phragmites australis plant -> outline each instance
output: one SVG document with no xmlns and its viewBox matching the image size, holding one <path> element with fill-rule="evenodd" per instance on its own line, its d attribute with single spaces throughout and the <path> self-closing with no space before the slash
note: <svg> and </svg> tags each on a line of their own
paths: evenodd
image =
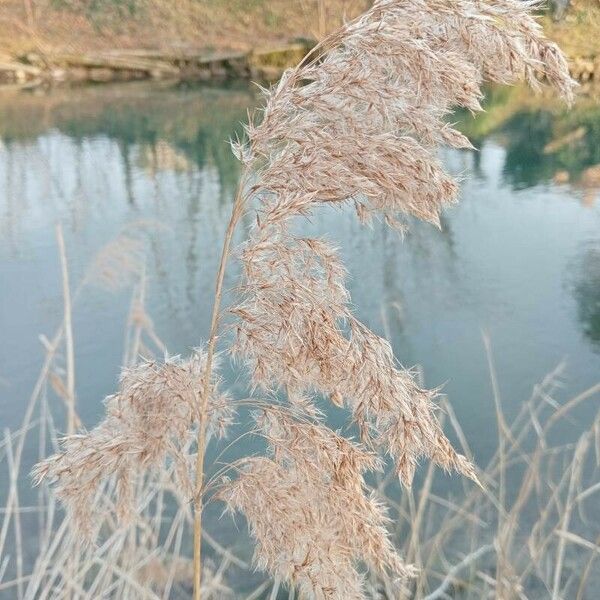
<svg viewBox="0 0 600 600">
<path fill-rule="evenodd" d="M 267 440 L 268 455 L 239 461 L 215 495 L 232 510 L 244 512 L 256 542 L 255 563 L 284 581 L 297 585 L 306 598 L 341 600 L 365 598 L 359 563 L 402 580 L 414 572 L 396 553 L 386 531 L 386 508 L 368 492 L 363 474 L 381 468 L 381 455 L 390 456 L 400 481 L 409 487 L 421 458 L 477 480 L 474 465 L 452 448 L 435 416 L 435 392 L 421 388 L 409 372 L 396 363 L 389 343 L 360 323 L 353 314 L 340 255 L 329 241 L 297 236 L 295 223 L 323 205 L 353 205 L 361 222 L 380 217 L 401 230 L 409 216 L 437 224 L 442 206 L 457 200 L 458 184 L 444 169 L 437 155 L 440 145 L 471 149 L 470 141 L 446 122 L 455 107 L 479 112 L 483 82 L 512 83 L 522 79 L 536 89 L 545 80 L 570 102 L 573 86 L 564 57 L 556 45 L 546 39 L 532 13 L 539 3 L 517 0 L 376 0 L 368 11 L 322 41 L 296 68 L 287 71 L 276 86 L 265 92 L 265 104 L 259 118 L 247 124 L 245 139 L 232 145 L 243 167 L 219 267 L 211 330 L 206 351 L 182 362 L 146 363 L 124 373 L 120 393 L 108 400 L 106 421 L 86 435 L 65 439 L 62 453 L 37 466 L 37 478 L 56 478 L 58 492 L 83 523 L 99 484 L 108 474 L 119 473 L 120 511 L 131 505 L 132 478 L 167 454 L 181 463 L 182 483 L 190 486 L 188 433 L 196 434 L 195 479 L 190 494 L 194 504 L 194 598 L 200 598 L 201 545 L 205 447 L 210 433 L 225 426 L 231 418 L 230 404 L 217 388 L 213 372 L 225 269 L 235 229 L 243 215 L 255 210 L 252 228 L 239 253 L 244 272 L 238 301 L 231 311 L 236 316 L 233 354 L 249 367 L 253 390 L 285 393 L 290 406 L 263 406 L 256 415 L 257 429 Z M 357 442 L 328 429 L 311 399 L 322 395 L 348 410 L 361 435 Z"/>
</svg>

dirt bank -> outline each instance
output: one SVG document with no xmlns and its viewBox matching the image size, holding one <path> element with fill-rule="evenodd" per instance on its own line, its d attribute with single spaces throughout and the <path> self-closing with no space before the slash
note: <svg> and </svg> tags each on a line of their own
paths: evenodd
<svg viewBox="0 0 600 600">
<path fill-rule="evenodd" d="M 271 80 L 277 78 L 283 68 L 295 62 L 306 47 L 307 40 L 316 39 L 366 8 L 371 0 L 202 0 L 180 0 L 173 2 L 166 0 L 0 0 L 0 83 L 35 84 L 45 81 L 67 80 L 106 81 L 157 78 L 204 79 L 236 77 Z M 542 16 L 542 22 L 550 37 L 556 40 L 572 60 L 572 74 L 581 81 L 600 80 L 600 5 L 597 0 L 573 0 L 565 18 L 556 24 L 549 15 Z"/>
</svg>

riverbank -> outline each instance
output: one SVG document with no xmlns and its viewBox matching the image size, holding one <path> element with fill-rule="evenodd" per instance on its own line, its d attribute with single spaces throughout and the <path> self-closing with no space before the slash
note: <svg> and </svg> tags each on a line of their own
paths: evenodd
<svg viewBox="0 0 600 600">
<path fill-rule="evenodd" d="M 33 52 L 17 57 L 0 54 L 0 85 L 14 85 L 32 87 L 45 84 L 68 82 L 85 82 L 98 83 L 152 79 L 167 79 L 187 81 L 203 81 L 233 79 L 246 79 L 269 82 L 277 81 L 285 69 L 298 63 L 314 45 L 316 41 L 305 39 L 269 47 L 259 47 L 246 51 L 202 51 L 197 49 L 161 50 L 135 49 L 100 51 L 86 53 L 58 52 L 46 55 Z M 596 56 L 576 57 L 570 60 L 571 77 L 582 83 L 600 82 L 600 54 Z"/>
<path fill-rule="evenodd" d="M 92 82 L 97 83 L 151 79 L 170 79 L 190 81 L 222 80 L 235 78 L 259 81 L 275 81 L 280 77 L 284 69 L 298 63 L 315 44 L 310 39 L 296 42 L 238 52 L 204 52 L 192 49 L 170 50 L 150 50 L 142 49 L 116 50 L 81 54 L 61 52 L 45 55 L 32 52 L 16 59 L 10 57 L 0 58 L 0 83 L 35 87 L 47 83 L 74 82 Z"/>
<path fill-rule="evenodd" d="M 205 0 L 179 0 L 173 3 L 162 0 L 96 0 L 90 3 L 79 0 L 0 0 L 0 82 L 26 84 L 42 81 L 114 81 L 136 79 L 178 78 L 188 80 L 221 79 L 228 77 L 271 80 L 278 78 L 283 68 L 294 64 L 311 45 L 305 41 L 318 39 L 367 8 L 368 0 Z"/>
<path fill-rule="evenodd" d="M 33 86 L 50 82 L 75 81 L 103 82 L 148 79 L 213 80 L 236 78 L 270 81 L 276 80 L 284 69 L 296 63 L 318 38 L 360 12 L 369 4 L 368 0 L 247 0 L 207 0 L 201 3 L 191 0 L 170 3 L 163 0 L 100 0 L 94 3 L 63 0 L 43 3 L 19 0 L 0 0 L 0 54 L 0 84 Z M 572 76 L 580 82 L 600 81 L 600 6 L 596 0 L 572 0 L 566 16 L 558 23 L 548 15 L 540 17 L 549 37 L 557 41 L 570 58 Z"/>
</svg>

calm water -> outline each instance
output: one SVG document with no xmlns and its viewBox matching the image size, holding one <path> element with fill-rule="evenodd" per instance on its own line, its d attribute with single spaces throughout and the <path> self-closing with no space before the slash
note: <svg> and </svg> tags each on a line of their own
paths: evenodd
<svg viewBox="0 0 600 600">
<path fill-rule="evenodd" d="M 495 448 L 495 418 L 482 332 L 487 331 L 492 342 L 504 405 L 510 417 L 528 396 L 533 385 L 564 359 L 567 363 L 562 400 L 600 381 L 600 165 L 600 107 L 584 103 L 569 115 L 547 103 L 504 91 L 493 93 L 488 114 L 463 124 L 476 141 L 480 152 L 446 151 L 444 157 L 449 169 L 465 178 L 460 205 L 445 210 L 442 231 L 416 222 L 404 240 L 381 225 L 361 229 L 351 212 L 323 211 L 306 228 L 337 241 L 352 277 L 350 285 L 356 312 L 371 328 L 390 337 L 399 361 L 408 366 L 421 365 L 428 386 L 444 385 L 477 459 L 483 464 Z M 135 231 L 145 245 L 149 284 L 147 308 L 171 353 L 185 353 L 207 336 L 216 263 L 238 170 L 226 143 L 257 99 L 249 88 L 183 88 L 132 84 L 38 93 L 3 93 L 0 101 L 0 425 L 17 428 L 43 358 L 39 334 L 51 335 L 61 320 L 62 305 L 60 274 L 54 227 L 62 222 L 74 285 L 81 280 L 96 251 L 124 230 Z M 102 398 L 115 388 L 131 291 L 113 292 L 88 286 L 78 299 L 74 316 L 78 400 L 83 421 L 91 425 L 103 415 Z M 581 424 L 595 407 L 586 407 L 576 417 Z M 574 131 L 574 141 L 561 145 L 561 136 Z M 236 378 L 231 384 L 240 395 L 244 385 Z M 36 454 L 32 448 L 24 459 L 29 464 Z M 227 284 L 237 279 L 234 265 Z M 569 436 L 567 424 L 558 434 Z"/>
</svg>

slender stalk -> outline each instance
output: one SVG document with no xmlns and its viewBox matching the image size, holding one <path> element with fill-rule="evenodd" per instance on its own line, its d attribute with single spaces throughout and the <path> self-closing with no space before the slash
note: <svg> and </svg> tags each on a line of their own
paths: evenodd
<svg viewBox="0 0 600 600">
<path fill-rule="evenodd" d="M 506 530 L 505 526 L 506 512 L 506 471 L 507 439 L 510 439 L 510 433 L 503 414 L 501 398 L 492 353 L 491 342 L 487 333 L 483 333 L 483 338 L 488 364 L 494 399 L 498 429 L 498 447 L 500 468 L 499 477 L 498 506 L 498 531 L 496 539 L 497 551 L 496 577 L 497 587 L 497 592 L 501 598 L 510 592 L 505 588 L 506 584 L 505 571 L 508 567 L 505 543 Z"/>
<path fill-rule="evenodd" d="M 202 515 L 203 506 L 202 495 L 202 490 L 204 479 L 204 463 L 206 440 L 206 431 L 207 421 L 206 416 L 208 403 L 210 395 L 210 386 L 214 356 L 220 319 L 220 308 L 223 292 L 223 286 L 225 271 L 236 226 L 243 212 L 245 180 L 247 172 L 245 171 L 242 175 L 238 186 L 230 219 L 227 228 L 223 245 L 216 281 L 214 302 L 211 320 L 211 325 L 207 348 L 207 354 L 202 395 L 199 401 L 199 423 L 197 437 L 196 481 L 194 499 L 194 536 L 193 540 L 194 552 L 194 575 L 193 584 L 194 592 L 193 599 L 201 600 L 201 577 L 202 567 L 201 563 Z"/>
<path fill-rule="evenodd" d="M 56 229 L 56 234 L 60 257 L 63 288 L 64 314 L 67 373 L 68 408 L 67 429 L 67 433 L 70 435 L 74 434 L 76 422 L 75 405 L 75 385 L 74 352 L 72 321 L 72 307 L 69 280 L 68 266 L 65 248 L 64 238 L 61 224 L 57 224 Z"/>
<path fill-rule="evenodd" d="M 15 543 L 14 552 L 16 556 L 16 560 L 18 591 L 18 599 L 22 598 L 23 556 L 23 548 L 21 530 L 21 516 L 19 508 L 18 477 L 18 471 L 15 467 L 13 452 L 13 442 L 9 430 L 6 429 L 4 435 L 7 459 L 9 483 L 9 500 L 7 504 L 6 512 L 0 533 L 0 556 L 5 544 L 10 522 L 12 518 L 14 529 L 14 535 Z"/>
<path fill-rule="evenodd" d="M 575 452 L 571 469 L 571 474 L 565 508 L 558 526 L 563 532 L 568 532 L 573 508 L 573 500 L 584 464 L 585 457 L 589 444 L 589 438 L 585 435 L 579 441 Z M 552 589 L 552 600 L 557 600 L 561 595 L 561 581 L 565 554 L 566 542 L 565 536 L 561 536 L 559 540 L 554 567 L 554 573 Z"/>
<path fill-rule="evenodd" d="M 133 366 L 137 363 L 140 352 L 143 328 L 143 322 L 138 318 L 133 329 L 133 336 L 132 343 L 129 350 L 128 362 L 124 364 Z M 142 311 L 145 303 L 146 283 L 146 275 L 145 268 L 144 266 L 140 278 L 138 294 L 137 298 L 133 307 L 132 321 L 135 321 L 135 312 Z"/>
<path fill-rule="evenodd" d="M 491 545 L 487 545 L 479 548 L 465 557 L 462 561 L 450 569 L 439 587 L 431 593 L 423 598 L 426 600 L 437 600 L 441 598 L 447 597 L 446 592 L 453 582 L 458 573 L 466 567 L 477 561 L 484 555 L 493 551 L 494 547 Z"/>
<path fill-rule="evenodd" d="M 73 334 L 72 321 L 72 305 L 69 278 L 69 272 L 62 226 L 59 222 L 56 227 L 56 234 L 59 251 L 61 265 L 64 311 L 65 341 L 66 354 L 67 386 L 68 401 L 67 408 L 67 434 L 72 436 L 75 432 L 77 418 L 75 410 L 75 368 Z M 79 544 L 76 543 L 74 553 L 68 560 L 67 569 L 69 574 L 73 579 L 78 567 L 79 551 Z M 70 589 L 67 592 L 67 598 L 71 598 L 72 594 Z"/>
<path fill-rule="evenodd" d="M 593 551 L 590 556 L 582 573 L 579 584 L 577 592 L 576 600 L 583 600 L 583 595 L 585 592 L 586 586 L 591 570 L 592 566 L 594 562 L 597 558 L 597 554 Z M 595 547 L 600 549 L 600 535 L 596 538 Z"/>
<path fill-rule="evenodd" d="M 276 600 L 279 590 L 281 583 L 281 579 L 277 578 L 274 583 L 273 586 L 269 599 L 270 600 Z"/>
<path fill-rule="evenodd" d="M 326 32 L 326 13 L 325 0 L 318 0 L 318 11 L 319 31 L 319 35 L 320 39 L 324 39 Z"/>
</svg>

